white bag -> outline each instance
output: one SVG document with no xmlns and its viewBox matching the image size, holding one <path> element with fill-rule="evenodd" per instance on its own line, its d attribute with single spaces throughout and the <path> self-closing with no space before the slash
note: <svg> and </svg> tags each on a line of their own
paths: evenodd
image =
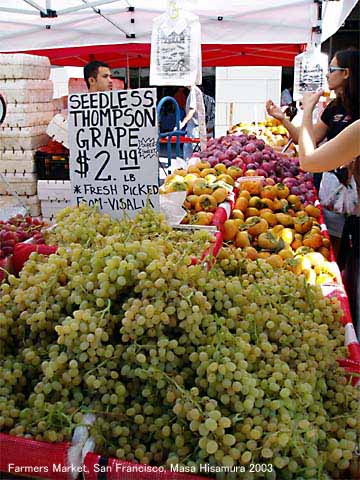
<svg viewBox="0 0 360 480">
<path fill-rule="evenodd" d="M 150 85 L 189 86 L 202 83 L 201 64 L 201 28 L 198 16 L 184 10 L 177 5 L 178 1 L 169 2 L 173 9 L 154 19 L 153 25 L 151 45 Z"/>
<path fill-rule="evenodd" d="M 319 191 L 319 199 L 321 204 L 326 208 L 335 212 L 351 215 L 355 215 L 357 211 L 359 200 L 357 190 L 357 186 L 354 177 L 352 176 L 348 186 L 343 185 L 333 173 L 329 172 L 325 172 L 323 175 Z"/>
</svg>

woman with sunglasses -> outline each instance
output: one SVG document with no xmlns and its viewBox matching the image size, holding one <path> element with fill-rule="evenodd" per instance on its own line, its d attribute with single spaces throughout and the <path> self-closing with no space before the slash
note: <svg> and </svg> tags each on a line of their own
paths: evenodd
<svg viewBox="0 0 360 480">
<path fill-rule="evenodd" d="M 303 170 L 314 172 L 324 172 L 346 165 L 350 174 L 354 177 L 358 192 L 358 200 L 360 196 L 360 120 L 356 120 L 345 128 L 334 138 L 317 148 L 315 142 L 315 129 L 312 122 L 312 113 L 323 92 L 314 93 L 307 92 L 303 98 L 303 104 L 304 114 L 299 133 L 299 155 L 300 165 Z M 339 268 L 342 272 L 344 284 L 348 295 L 353 322 L 360 336 L 360 203 L 358 202 L 355 215 L 346 216 L 338 259 Z"/>
<path fill-rule="evenodd" d="M 333 138 L 351 123 L 359 118 L 359 51 L 354 49 L 349 49 L 336 52 L 330 64 L 327 76 L 329 89 L 335 91 L 336 97 L 324 110 L 319 121 L 313 127 L 315 140 L 317 144 L 326 138 L 329 140 Z M 268 114 L 282 122 L 283 126 L 287 129 L 294 143 L 298 143 L 299 133 L 300 128 L 293 125 L 286 117 L 283 111 L 269 99 L 266 104 L 266 109 Z"/>
<path fill-rule="evenodd" d="M 329 103 L 322 113 L 321 117 L 313 127 L 314 137 L 316 144 L 320 143 L 325 139 L 330 140 L 335 137 L 346 127 L 359 118 L 359 50 L 351 49 L 339 51 L 335 54 L 330 63 L 327 77 L 329 89 L 334 91 L 336 95 L 335 99 Z M 344 215 L 338 214 L 324 209 L 324 214 L 332 242 L 335 253 L 338 253 L 340 246 L 340 241 L 345 220 Z M 270 100 L 266 104 L 267 113 L 282 122 L 295 143 L 298 143 L 299 135 L 299 127 L 295 127 L 285 116 L 281 109 Z M 333 172 L 338 178 L 340 182 L 346 183 L 347 179 L 347 169 L 340 168 Z M 322 174 L 315 174 L 314 179 L 315 187 L 319 190 Z"/>
</svg>

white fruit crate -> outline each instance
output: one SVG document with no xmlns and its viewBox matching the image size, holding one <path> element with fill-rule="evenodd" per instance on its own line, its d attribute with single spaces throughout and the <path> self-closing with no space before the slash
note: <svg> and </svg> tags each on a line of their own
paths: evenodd
<svg viewBox="0 0 360 480">
<path fill-rule="evenodd" d="M 49 57 L 25 54 L 0 54 L 0 79 L 38 79 L 45 80 L 49 79 L 50 73 L 50 62 L 48 58 Z"/>
<path fill-rule="evenodd" d="M 15 193 L 20 196 L 29 196 L 36 195 L 37 187 L 37 176 L 33 173 L 7 173 L 3 174 L 4 179 L 0 176 L 0 195 L 11 195 Z"/>
<path fill-rule="evenodd" d="M 38 180 L 38 196 L 41 201 L 57 200 L 58 201 L 71 201 L 71 185 L 69 180 Z"/>
<path fill-rule="evenodd" d="M 0 173 L 33 173 L 36 171 L 36 167 L 34 157 L 36 150 L 11 150 L 1 151 L 0 149 Z"/>
<path fill-rule="evenodd" d="M 36 173 L 36 165 L 34 159 L 28 160 L 0 160 L 0 173 L 7 174 L 15 174 Z"/>
<path fill-rule="evenodd" d="M 30 216 L 35 216 L 35 217 L 40 215 L 40 203 L 36 194 L 31 196 L 22 196 L 21 199 L 22 202 L 26 207 Z M 7 209 L 14 208 L 18 208 L 20 207 L 18 199 L 12 195 L 0 195 L 0 213 L 4 212 Z"/>
<path fill-rule="evenodd" d="M 46 80 L 6 79 L 4 80 L 0 80 L 0 90 L 4 96 L 7 103 L 34 103 L 51 102 L 53 95 L 53 82 L 50 80 Z"/>
<path fill-rule="evenodd" d="M 68 131 L 68 122 L 67 118 L 65 118 L 63 114 L 56 114 L 52 119 L 47 128 L 46 133 L 54 140 L 62 144 L 67 148 L 69 148 Z"/>
<path fill-rule="evenodd" d="M 67 207 L 71 205 L 69 200 L 42 200 L 40 203 L 41 213 L 43 217 L 48 218 L 54 219 L 57 214 L 62 210 Z"/>
<path fill-rule="evenodd" d="M 38 125 L 40 126 L 22 127 L 15 127 L 11 128 L 7 127 L 0 127 L 0 144 L 2 152 L 4 153 L 8 150 L 12 151 L 19 150 L 35 150 L 41 146 L 46 145 L 50 139 L 46 134 L 47 125 Z"/>
<path fill-rule="evenodd" d="M 44 112 L 31 112 L 27 113 L 21 112 L 9 112 L 7 109 L 7 113 L 3 125 L 4 127 L 13 128 L 38 126 L 43 125 L 47 126 L 52 119 L 54 115 L 53 111 L 49 110 Z"/>
</svg>

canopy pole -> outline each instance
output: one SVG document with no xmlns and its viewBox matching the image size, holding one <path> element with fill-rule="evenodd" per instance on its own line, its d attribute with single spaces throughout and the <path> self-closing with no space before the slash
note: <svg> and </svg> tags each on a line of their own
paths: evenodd
<svg viewBox="0 0 360 480">
<path fill-rule="evenodd" d="M 130 74 L 129 63 L 129 59 L 128 55 L 126 55 L 127 63 L 127 88 L 130 89 Z"/>
<path fill-rule="evenodd" d="M 37 10 L 41 12 L 42 12 L 45 16 L 47 12 L 40 7 L 37 3 L 32 0 L 23 0 L 23 1 L 31 6 Z"/>
<path fill-rule="evenodd" d="M 77 12 L 83 9 L 90 8 L 116 2 L 120 1 L 122 0 L 98 0 L 96 1 L 90 2 L 86 4 L 75 6 L 77 7 L 72 7 L 57 11 L 58 15 Z"/>
</svg>

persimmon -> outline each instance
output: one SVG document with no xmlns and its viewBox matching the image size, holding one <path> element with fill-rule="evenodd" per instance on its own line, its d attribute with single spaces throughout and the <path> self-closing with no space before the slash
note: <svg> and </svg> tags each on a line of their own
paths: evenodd
<svg viewBox="0 0 360 480">
<path fill-rule="evenodd" d="M 244 248 L 244 251 L 246 255 L 246 257 L 252 260 L 256 260 L 258 258 L 258 254 L 257 250 L 253 247 L 249 246 Z"/>
<path fill-rule="evenodd" d="M 289 228 L 284 228 L 280 233 L 280 237 L 286 244 L 291 245 L 294 239 L 294 230 L 293 230 Z"/>
<path fill-rule="evenodd" d="M 287 198 L 290 192 L 288 187 L 282 183 L 277 183 L 275 186 L 276 195 L 279 199 L 283 199 Z"/>
<path fill-rule="evenodd" d="M 245 189 L 242 189 L 239 194 L 239 197 L 237 198 L 243 197 L 247 199 L 248 200 L 250 200 L 251 196 L 249 191 Z"/>
<path fill-rule="evenodd" d="M 234 186 L 235 184 L 234 178 L 227 174 L 220 174 L 217 178 L 218 181 L 222 180 L 229 184 L 229 185 Z"/>
<path fill-rule="evenodd" d="M 295 234 L 293 242 L 291 243 L 291 247 L 293 250 L 297 250 L 298 248 L 302 247 L 302 235 L 300 234 Z"/>
<path fill-rule="evenodd" d="M 277 224 L 277 220 L 275 214 L 269 209 L 261 209 L 259 213 L 261 218 L 263 218 L 267 221 L 270 226 L 274 226 Z"/>
<path fill-rule="evenodd" d="M 248 233 L 252 235 L 258 235 L 267 231 L 269 226 L 267 222 L 267 221 L 260 217 L 256 216 L 249 218 L 246 219 L 245 224 L 247 227 Z"/>
<path fill-rule="evenodd" d="M 314 249 L 320 248 L 322 245 L 322 235 L 318 233 L 311 233 L 310 231 L 310 234 L 305 235 L 303 239 L 303 245 Z"/>
<path fill-rule="evenodd" d="M 212 193 L 212 190 L 208 184 L 204 179 L 201 178 L 194 180 L 192 189 L 194 194 L 197 195 L 208 194 Z"/>
<path fill-rule="evenodd" d="M 271 254 L 267 259 L 267 262 L 275 268 L 280 268 L 283 266 L 284 262 L 283 258 L 279 255 L 275 254 Z"/>
<path fill-rule="evenodd" d="M 205 168 L 201 170 L 200 176 L 204 178 L 205 177 L 209 174 L 217 175 L 216 174 L 216 170 L 213 168 Z"/>
<path fill-rule="evenodd" d="M 250 239 L 248 233 L 249 232 L 243 231 L 237 233 L 235 239 L 235 243 L 236 247 L 241 248 L 249 247 L 250 245 Z"/>
<path fill-rule="evenodd" d="M 262 190 L 260 194 L 261 198 L 267 198 L 272 200 L 275 199 L 276 195 L 276 191 L 275 187 L 268 185 L 266 185 Z"/>
<path fill-rule="evenodd" d="M 307 232 L 311 229 L 313 225 L 313 221 L 312 220 L 308 215 L 303 215 L 305 216 L 300 216 L 294 217 L 294 227 L 296 232 L 303 234 Z"/>
<path fill-rule="evenodd" d="M 227 171 L 227 167 L 222 163 L 216 164 L 214 168 L 218 175 L 219 174 L 225 174 Z"/>
<path fill-rule="evenodd" d="M 274 204 L 273 200 L 272 200 L 268 198 L 262 198 L 262 201 L 265 208 L 269 208 L 272 211 L 274 211 Z"/>
<path fill-rule="evenodd" d="M 261 248 L 268 250 L 275 250 L 278 248 L 279 242 L 277 238 L 269 231 L 268 232 L 262 233 L 258 236 L 258 246 Z"/>
<path fill-rule="evenodd" d="M 200 195 L 195 204 L 195 210 L 198 212 L 202 211 L 209 212 L 213 212 L 215 211 L 217 207 L 217 203 L 215 199 L 210 195 L 208 194 L 202 194 L 204 195 Z"/>
<path fill-rule="evenodd" d="M 200 175 L 200 169 L 196 166 L 198 165 L 194 166 L 196 165 L 192 165 L 188 167 L 188 173 L 191 173 L 198 174 L 199 177 Z"/>
<path fill-rule="evenodd" d="M 249 207 L 254 207 L 260 210 L 261 209 L 263 208 L 263 203 L 260 197 L 256 196 L 252 196 L 249 201 Z"/>
<path fill-rule="evenodd" d="M 211 166 L 209 162 L 203 160 L 201 161 L 200 162 L 196 164 L 196 167 L 200 170 L 206 169 L 207 168 L 211 168 Z"/>
<path fill-rule="evenodd" d="M 195 205 L 199 197 L 198 195 L 191 194 L 187 196 L 185 200 L 187 202 L 189 202 L 191 207 L 189 208 L 195 208 Z"/>
<path fill-rule="evenodd" d="M 248 199 L 242 196 L 239 196 L 236 201 L 235 204 L 235 209 L 245 212 L 245 211 L 248 207 L 249 202 Z"/>
<path fill-rule="evenodd" d="M 193 220 L 192 223 L 196 225 L 210 225 L 212 221 L 213 215 L 213 213 L 209 212 L 201 211 L 199 212 L 193 216 Z"/>
<path fill-rule="evenodd" d="M 314 206 L 309 204 L 305 208 L 306 213 L 312 217 L 317 218 L 319 218 L 321 213 L 319 208 L 318 208 Z"/>
<path fill-rule="evenodd" d="M 238 227 L 235 221 L 236 220 L 229 219 L 224 222 L 223 231 L 223 237 L 224 241 L 229 241 L 234 239 L 238 232 Z"/>
<path fill-rule="evenodd" d="M 275 215 L 279 223 L 280 223 L 286 227 L 293 226 L 294 224 L 294 219 L 289 215 L 282 213 L 276 213 Z"/>
<path fill-rule="evenodd" d="M 260 213 L 258 209 L 254 207 L 250 207 L 246 209 L 244 213 L 245 213 L 245 217 L 247 218 L 255 216 L 259 216 L 259 212 Z"/>
<path fill-rule="evenodd" d="M 244 213 L 239 209 L 234 209 L 232 212 L 232 218 L 236 219 L 240 219 L 244 220 Z"/>
<path fill-rule="evenodd" d="M 215 199 L 218 204 L 222 202 L 226 199 L 228 195 L 228 191 L 224 188 L 221 187 L 214 189 L 211 195 Z"/>
<path fill-rule="evenodd" d="M 239 167 L 234 166 L 230 166 L 227 170 L 227 174 L 231 176 L 232 178 L 236 179 L 242 176 L 243 174 L 243 170 Z"/>
</svg>

